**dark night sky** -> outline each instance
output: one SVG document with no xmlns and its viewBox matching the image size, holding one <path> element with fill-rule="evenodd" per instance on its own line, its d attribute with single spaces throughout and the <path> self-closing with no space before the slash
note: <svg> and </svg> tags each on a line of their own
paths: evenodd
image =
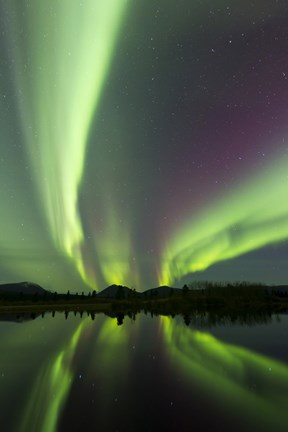
<svg viewBox="0 0 288 432">
<path fill-rule="evenodd" d="M 288 5 L 286 1 L 162 0 L 70 0 L 41 2 L 37 0 L 9 1 L 0 0 L 1 51 L 0 62 L 1 127 L 0 156 L 0 281 L 32 280 L 52 289 L 67 291 L 67 285 L 73 289 L 86 285 L 100 289 L 111 283 L 120 283 L 140 289 L 164 283 L 177 285 L 199 279 L 260 281 L 268 283 L 287 283 L 288 229 L 288 102 Z"/>
</svg>

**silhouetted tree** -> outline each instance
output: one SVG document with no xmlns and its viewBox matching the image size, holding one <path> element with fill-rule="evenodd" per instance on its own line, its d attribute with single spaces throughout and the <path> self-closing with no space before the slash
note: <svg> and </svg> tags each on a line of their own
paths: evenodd
<svg viewBox="0 0 288 432">
<path fill-rule="evenodd" d="M 189 314 L 183 314 L 183 318 L 184 322 L 186 325 L 186 326 L 190 326 L 189 325 L 191 321 L 191 319 L 189 315 Z"/>
<path fill-rule="evenodd" d="M 118 313 L 117 320 L 117 324 L 118 326 L 122 325 L 125 317 L 125 315 L 121 313 L 119 315 Z"/>
<path fill-rule="evenodd" d="M 189 289 L 187 285 L 185 284 L 182 289 L 182 296 L 185 297 L 187 296 Z"/>
</svg>

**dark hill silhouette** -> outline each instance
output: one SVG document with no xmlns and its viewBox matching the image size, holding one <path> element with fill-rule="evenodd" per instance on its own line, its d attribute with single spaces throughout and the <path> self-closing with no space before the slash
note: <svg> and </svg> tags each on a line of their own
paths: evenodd
<svg viewBox="0 0 288 432">
<path fill-rule="evenodd" d="M 178 288 L 172 288 L 168 286 L 163 286 L 155 288 L 149 289 L 143 292 L 137 292 L 125 286 L 117 285 L 111 285 L 98 293 L 96 297 L 102 298 L 121 299 L 125 299 L 133 297 L 142 298 L 144 299 L 147 298 L 157 297 L 160 298 L 168 297 L 174 294 L 179 294 L 182 290 Z"/>
<path fill-rule="evenodd" d="M 182 290 L 178 288 L 174 288 L 167 286 L 160 286 L 160 287 L 149 289 L 141 293 L 141 296 L 142 298 L 157 297 L 159 298 L 168 297 L 175 294 L 180 294 Z"/>
<path fill-rule="evenodd" d="M 97 297 L 102 298 L 124 299 L 134 297 L 138 297 L 140 293 L 137 293 L 131 289 L 125 286 L 112 284 L 114 285 L 110 286 L 101 291 L 97 294 Z"/>
<path fill-rule="evenodd" d="M 0 314 L 0 322 L 12 322 L 20 324 L 23 323 L 34 320 L 40 316 L 41 316 L 41 314 L 37 314 L 32 312 L 33 313 L 8 313 Z"/>
<path fill-rule="evenodd" d="M 18 283 L 13 283 L 1 284 L 0 287 L 0 294 L 7 295 L 11 294 L 12 295 L 18 294 L 29 295 L 37 294 L 39 295 L 43 295 L 48 292 L 43 288 L 39 285 L 31 282 L 20 282 Z"/>
</svg>

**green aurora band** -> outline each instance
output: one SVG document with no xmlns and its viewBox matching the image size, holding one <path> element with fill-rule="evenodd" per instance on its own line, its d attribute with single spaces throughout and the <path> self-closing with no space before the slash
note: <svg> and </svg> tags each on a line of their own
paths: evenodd
<svg viewBox="0 0 288 432">
<path fill-rule="evenodd" d="M 249 252 L 266 246 L 270 244 L 277 243 L 288 239 L 288 177 L 287 173 L 288 157 L 284 155 L 261 174 L 231 191 L 226 197 L 219 199 L 202 213 L 182 226 L 170 239 L 163 254 L 162 266 L 159 278 L 159 284 L 171 284 L 187 274 L 205 270 L 210 266 L 218 262 L 228 260 Z"/>
<path fill-rule="evenodd" d="M 206 390 L 208 399 L 215 397 L 219 404 L 219 408 L 233 410 L 244 413 L 247 417 L 257 421 L 257 426 L 262 430 L 280 430 L 286 420 L 288 370 L 286 365 L 282 363 L 241 347 L 224 343 L 208 333 L 198 331 L 185 327 L 172 318 L 161 317 L 161 324 L 168 354 L 175 370 L 179 370 L 184 375 L 185 380 L 190 378 L 193 383 L 194 391 L 197 392 L 197 386 Z"/>
<path fill-rule="evenodd" d="M 86 239 L 79 209 L 79 191 L 84 173 L 91 126 L 97 116 L 101 97 L 109 72 L 119 34 L 129 2 L 125 0 L 89 0 L 82 2 L 76 0 L 19 2 L 12 0 L 3 9 L 8 16 L 9 28 L 8 40 L 13 59 L 15 96 L 17 100 L 29 163 L 32 167 L 33 181 L 40 199 L 42 216 L 26 205 L 24 210 L 21 203 L 26 186 L 17 172 L 9 181 L 10 186 L 3 193 L 1 219 L 4 223 L 1 244 L 7 269 L 29 279 L 35 270 L 34 254 L 28 262 L 27 249 L 19 247 L 23 224 L 32 251 L 45 250 L 50 239 L 60 255 L 71 261 L 87 285 L 98 288 L 108 283 L 129 284 L 141 288 L 140 266 L 133 241 L 133 235 L 140 226 L 131 227 L 135 209 L 125 210 L 123 215 L 119 204 L 114 179 L 96 187 L 103 191 L 103 202 L 95 196 L 95 206 L 103 216 L 104 223 L 101 229 L 92 224 L 93 250 L 88 258 L 82 249 Z M 267 245 L 283 241 L 288 238 L 288 202 L 287 155 L 281 158 L 257 177 L 230 191 L 225 197 L 219 198 L 204 211 L 187 218 L 173 234 L 169 235 L 161 253 L 158 280 L 159 284 L 171 284 L 192 272 L 203 271 L 215 263 L 231 259 Z M 106 142 L 99 136 L 99 141 L 95 140 L 98 158 L 95 162 L 96 169 L 102 166 L 105 173 L 120 160 L 102 152 Z M 46 253 L 37 264 L 37 280 L 47 273 Z M 4 185 L 7 176 L 11 177 L 9 166 L 0 173 L 0 179 Z M 13 189 L 18 207 L 11 207 L 9 188 Z M 10 259 L 14 252 L 6 251 L 6 246 L 11 244 L 19 256 Z M 57 278 L 53 263 L 53 279 L 64 280 L 59 267 Z M 115 143 L 121 125 L 115 120 Z M 149 261 L 147 272 L 152 270 Z M 121 226 L 118 219 L 125 220 Z M 1 126 L 6 130 L 2 119 Z M 8 135 L 3 138 L 9 142 Z"/>
<path fill-rule="evenodd" d="M 17 42 L 13 46 L 15 61 L 15 77 L 24 134 L 29 158 L 32 164 L 36 183 L 54 242 L 58 249 L 73 259 L 82 277 L 86 279 L 81 247 L 83 240 L 83 230 L 78 207 L 78 193 L 84 168 L 85 156 L 91 121 L 96 111 L 109 69 L 113 55 L 116 40 L 127 4 L 127 0 L 86 0 L 85 3 L 73 0 L 30 1 L 31 13 L 21 14 L 21 6 L 17 0 L 9 3 L 14 18 L 11 39 Z"/>
</svg>

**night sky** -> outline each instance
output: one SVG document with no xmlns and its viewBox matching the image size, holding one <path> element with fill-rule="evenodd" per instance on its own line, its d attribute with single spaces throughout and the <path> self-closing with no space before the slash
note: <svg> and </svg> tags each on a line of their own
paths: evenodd
<svg viewBox="0 0 288 432">
<path fill-rule="evenodd" d="M 8 0 L 0 0 L 0 282 L 30 280 L 56 291 L 100 289 L 115 282 L 141 290 L 162 284 L 178 285 L 195 280 L 245 280 L 287 285 L 288 226 L 288 5 L 286 0 L 173 0 Z"/>
</svg>

